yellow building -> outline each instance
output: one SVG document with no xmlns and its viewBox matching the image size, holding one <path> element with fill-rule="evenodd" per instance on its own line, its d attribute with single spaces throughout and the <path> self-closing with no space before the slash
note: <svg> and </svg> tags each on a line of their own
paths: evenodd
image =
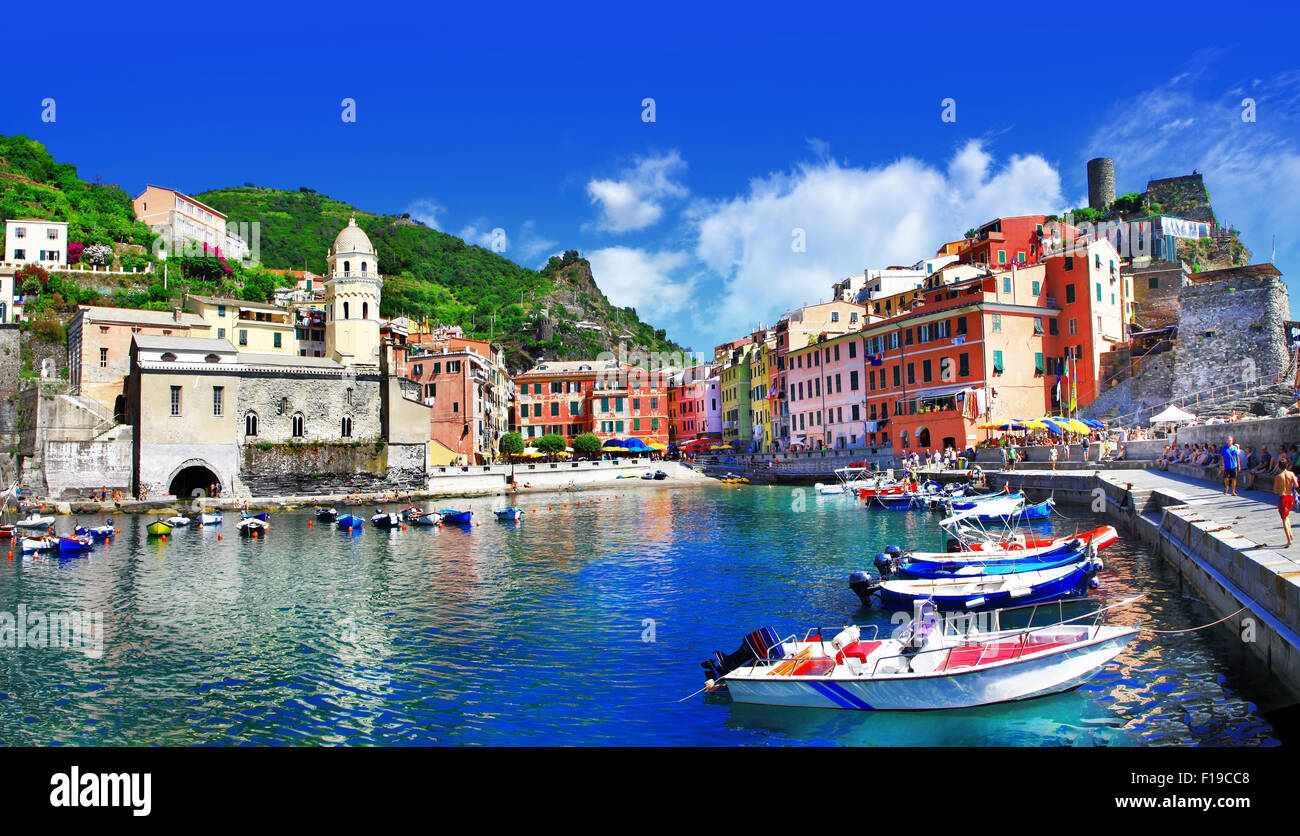
<svg viewBox="0 0 1300 836">
<path fill-rule="evenodd" d="M 298 355 L 292 314 L 288 309 L 271 304 L 226 298 L 217 298 L 188 294 L 185 298 L 186 310 L 196 314 L 209 324 L 212 338 L 228 340 L 240 351 L 268 354 Z"/>
<path fill-rule="evenodd" d="M 770 396 L 773 391 L 773 377 L 776 361 L 776 341 L 774 332 L 760 332 L 755 334 L 754 347 L 750 354 L 750 382 L 749 387 L 751 440 L 755 451 L 766 452 L 772 451 L 773 429 L 773 412 L 777 401 Z"/>
</svg>

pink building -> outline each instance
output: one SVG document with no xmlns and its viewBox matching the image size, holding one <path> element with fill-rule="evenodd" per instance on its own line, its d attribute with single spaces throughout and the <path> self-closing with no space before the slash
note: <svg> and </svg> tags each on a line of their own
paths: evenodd
<svg viewBox="0 0 1300 836">
<path fill-rule="evenodd" d="M 709 366 L 683 372 L 683 379 L 673 388 L 670 400 L 670 413 L 673 431 L 673 443 L 680 444 L 708 434 L 710 430 L 708 415 L 710 392 L 716 409 L 718 401 L 717 390 L 718 377 L 710 375 L 712 370 Z M 714 420 L 711 431 L 720 433 L 720 423 Z"/>
<path fill-rule="evenodd" d="M 843 449 L 866 446 L 871 428 L 866 416 L 865 354 L 864 338 L 859 331 L 837 336 L 825 336 L 804 347 L 791 349 L 786 357 L 786 389 L 790 420 L 791 446 L 809 449 Z"/>
</svg>

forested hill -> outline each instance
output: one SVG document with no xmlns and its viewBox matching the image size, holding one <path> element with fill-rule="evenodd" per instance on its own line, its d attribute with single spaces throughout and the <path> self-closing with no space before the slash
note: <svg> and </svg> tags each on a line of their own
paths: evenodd
<svg viewBox="0 0 1300 836">
<path fill-rule="evenodd" d="M 389 318 L 401 315 L 434 323 L 458 324 L 475 337 L 495 339 L 506 347 L 512 368 L 526 367 L 540 355 L 552 360 L 588 358 L 626 342 L 628 351 L 675 351 L 664 332 L 640 321 L 634 310 L 612 307 L 591 278 L 590 265 L 573 250 L 552 259 L 542 271 L 525 268 L 496 253 L 428 227 L 407 217 L 370 213 L 306 188 L 294 191 L 248 186 L 200 192 L 193 196 L 227 214 L 231 222 L 260 222 L 260 256 L 263 266 L 323 273 L 328 248 L 353 214 L 378 251 L 378 267 L 385 279 L 381 313 Z"/>
</svg>

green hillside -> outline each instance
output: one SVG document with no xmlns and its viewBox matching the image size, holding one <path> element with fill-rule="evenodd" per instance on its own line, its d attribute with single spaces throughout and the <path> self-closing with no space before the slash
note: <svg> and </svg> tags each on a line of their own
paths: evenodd
<svg viewBox="0 0 1300 836">
<path fill-rule="evenodd" d="M 134 217 L 131 195 L 115 185 L 87 183 L 79 178 L 74 165 L 57 162 L 40 143 L 23 136 L 0 136 L 0 219 L 39 218 L 69 222 L 69 262 L 85 247 L 104 245 L 111 249 L 109 260 L 116 269 L 151 271 L 125 276 L 33 272 L 21 280 L 19 290 L 29 296 L 27 312 L 52 333 L 80 303 L 166 309 L 176 306 L 185 292 L 269 301 L 276 287 L 288 282 L 263 268 L 324 271 L 328 247 L 353 214 L 379 251 L 378 268 L 385 277 L 381 315 L 463 327 L 470 336 L 494 339 L 506 348 L 512 369 L 527 368 L 536 358 L 565 359 L 590 358 L 625 344 L 627 351 L 676 351 L 664 332 L 640 320 L 634 309 L 612 307 L 592 278 L 589 264 L 573 250 L 553 259 L 541 272 L 525 268 L 496 253 L 425 226 L 407 217 L 369 213 L 304 187 L 296 191 L 247 186 L 196 193 L 192 196 L 226 213 L 231 221 L 260 224 L 260 267 L 225 266 L 212 257 L 170 258 L 165 266 L 151 255 L 155 235 Z"/>
<path fill-rule="evenodd" d="M 625 341 L 628 350 L 675 351 L 664 332 L 640 321 L 634 310 L 613 307 L 592 281 L 589 264 L 573 250 L 553 259 L 541 272 L 525 268 L 496 253 L 428 227 L 406 216 L 380 215 L 359 209 L 304 187 L 296 191 L 246 186 L 198 193 L 193 196 L 227 214 L 232 222 L 260 223 L 260 259 L 266 267 L 324 272 L 327 252 L 337 234 L 354 215 L 377 249 L 379 269 L 385 279 L 381 314 L 462 326 L 469 335 L 500 341 L 511 355 L 512 366 L 524 368 L 540 355 L 554 359 L 592 357 Z M 575 328 L 577 322 L 591 323 L 599 327 Z"/>
</svg>

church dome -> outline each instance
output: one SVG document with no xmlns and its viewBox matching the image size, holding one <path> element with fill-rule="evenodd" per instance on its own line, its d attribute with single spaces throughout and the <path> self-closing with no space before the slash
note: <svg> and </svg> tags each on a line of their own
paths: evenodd
<svg viewBox="0 0 1300 836">
<path fill-rule="evenodd" d="M 364 231 L 356 224 L 355 217 L 351 217 L 347 226 L 336 236 L 332 250 L 333 254 L 351 253 L 366 254 L 374 254 L 375 250 L 370 240 Z"/>
</svg>

